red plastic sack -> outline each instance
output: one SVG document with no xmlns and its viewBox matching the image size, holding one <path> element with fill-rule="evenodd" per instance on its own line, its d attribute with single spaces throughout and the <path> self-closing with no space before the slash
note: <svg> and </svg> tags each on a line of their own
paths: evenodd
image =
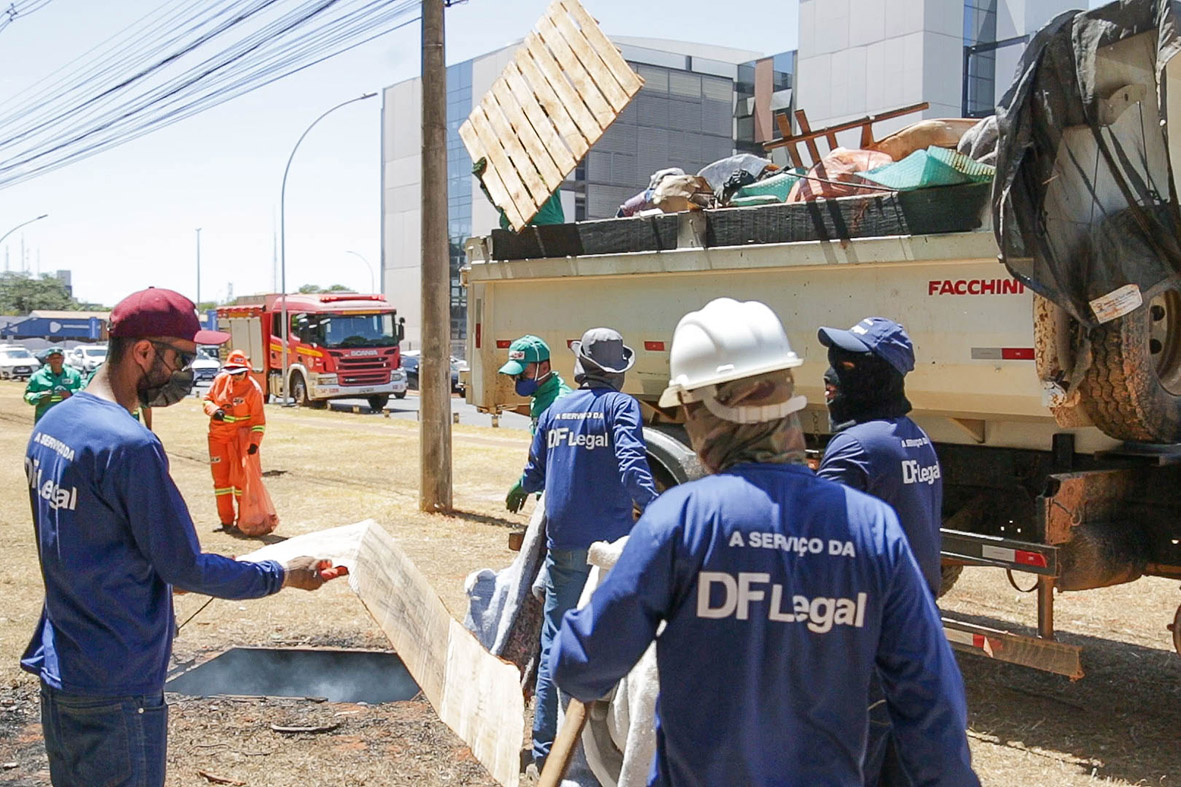
<svg viewBox="0 0 1181 787">
<path fill-rule="evenodd" d="M 242 460 L 242 494 L 239 502 L 237 527 L 246 535 L 257 536 L 268 534 L 275 530 L 279 522 L 273 503 L 263 481 L 261 466 L 260 453 L 249 454 L 247 450 L 250 442 L 248 431 L 244 430 L 239 439 L 239 447 Z"/>
</svg>

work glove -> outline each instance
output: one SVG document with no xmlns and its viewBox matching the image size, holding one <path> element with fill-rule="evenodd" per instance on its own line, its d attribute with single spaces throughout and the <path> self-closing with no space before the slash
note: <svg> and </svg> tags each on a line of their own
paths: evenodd
<svg viewBox="0 0 1181 787">
<path fill-rule="evenodd" d="M 537 576 L 531 586 L 530 590 L 532 595 L 539 601 L 544 602 L 546 595 L 546 588 L 548 581 L 548 569 L 543 561 Z"/>
<path fill-rule="evenodd" d="M 260 447 L 256 444 L 252 444 L 248 447 L 247 452 L 250 455 L 256 455 Z"/>
<path fill-rule="evenodd" d="M 213 420 L 221 422 L 225 420 L 225 413 L 223 409 L 219 408 L 211 416 Z"/>
<path fill-rule="evenodd" d="M 510 490 L 506 498 L 506 507 L 508 511 L 515 513 L 519 512 L 523 507 L 529 494 L 524 490 L 519 480 Z"/>
<path fill-rule="evenodd" d="M 291 560 L 284 566 L 285 572 L 284 576 L 283 587 L 293 587 L 305 590 L 316 590 L 325 582 L 324 578 L 321 574 L 321 560 L 311 557 L 303 556 Z"/>
</svg>

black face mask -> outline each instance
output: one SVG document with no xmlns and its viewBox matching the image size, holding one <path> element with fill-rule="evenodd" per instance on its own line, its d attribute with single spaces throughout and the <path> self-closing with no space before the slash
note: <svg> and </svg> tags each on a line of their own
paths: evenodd
<svg viewBox="0 0 1181 787">
<path fill-rule="evenodd" d="M 911 405 L 905 396 L 903 375 L 883 360 L 869 353 L 851 353 L 832 346 L 827 354 L 831 365 L 825 374 L 825 382 L 835 385 L 836 395 L 828 404 L 831 428 L 835 432 L 857 423 L 873 420 L 901 417 L 911 410 Z"/>
<path fill-rule="evenodd" d="M 142 407 L 167 407 L 184 399 L 191 391 L 194 385 L 194 373 L 190 367 L 166 373 L 159 356 L 157 354 L 147 375 L 141 379 L 137 387 L 138 400 Z"/>
</svg>

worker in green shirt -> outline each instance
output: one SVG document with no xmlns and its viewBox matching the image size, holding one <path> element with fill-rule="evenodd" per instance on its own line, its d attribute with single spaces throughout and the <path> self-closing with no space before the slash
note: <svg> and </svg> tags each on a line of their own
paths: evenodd
<svg viewBox="0 0 1181 787">
<path fill-rule="evenodd" d="M 81 374 L 74 369 L 64 365 L 64 349 L 54 346 L 45 352 L 45 365 L 30 377 L 26 386 L 25 401 L 36 408 L 34 421 L 35 425 L 48 410 L 84 387 Z"/>
<path fill-rule="evenodd" d="M 518 395 L 530 397 L 531 431 L 536 431 L 538 420 L 556 399 L 571 392 L 558 373 L 552 369 L 550 361 L 550 348 L 544 340 L 534 335 L 525 335 L 512 342 L 509 348 L 509 359 L 498 372 L 514 379 L 514 389 Z M 527 495 L 518 481 L 510 491 L 506 500 L 507 509 L 516 513 L 523 507 Z"/>
</svg>

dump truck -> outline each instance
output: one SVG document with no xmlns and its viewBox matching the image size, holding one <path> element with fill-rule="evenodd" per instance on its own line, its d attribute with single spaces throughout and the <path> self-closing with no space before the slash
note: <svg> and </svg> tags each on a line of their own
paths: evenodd
<svg viewBox="0 0 1181 787">
<path fill-rule="evenodd" d="M 903 322 L 914 343 L 918 363 L 906 380 L 913 418 L 933 438 L 942 466 L 945 499 L 942 547 L 945 591 L 966 564 L 1029 576 L 1036 593 L 1037 631 L 1008 631 L 946 616 L 945 632 L 955 648 L 1077 679 L 1084 675 L 1079 647 L 1056 640 L 1054 593 L 1083 591 L 1153 576 L 1181 579 L 1181 286 L 1176 193 L 1169 161 L 1181 159 L 1181 141 L 1166 134 L 1172 113 L 1160 85 L 1181 76 L 1181 61 L 1163 61 L 1176 40 L 1160 26 L 1154 3 L 1122 5 L 1117 14 L 1136 12 L 1121 37 L 1106 38 L 1090 53 L 1073 53 L 1090 93 L 1072 98 L 1081 109 L 1046 117 L 1047 90 L 1034 64 L 996 117 L 1000 132 L 995 181 L 765 206 L 699 210 L 506 231 L 468 240 L 463 279 L 468 294 L 469 403 L 495 416 L 527 405 L 499 370 L 513 338 L 538 334 L 554 348 L 553 366 L 569 380 L 574 355 L 561 351 L 590 327 L 609 326 L 621 332 L 638 357 L 623 389 L 642 403 L 650 466 L 665 488 L 701 475 L 678 413 L 657 403 L 669 380 L 669 348 L 678 319 L 718 296 L 765 302 L 777 312 L 803 365 L 794 371 L 797 390 L 810 400 L 801 418 L 811 449 L 820 453 L 830 434 L 822 377 L 829 363 L 816 335 L 818 325 L 847 327 L 872 314 Z M 1087 14 L 1057 19 L 1029 45 L 1041 56 L 1060 56 Z M 1161 630 L 1181 653 L 1181 606 Z M 1078 127 L 1039 126 L 1064 120 Z"/>
</svg>

